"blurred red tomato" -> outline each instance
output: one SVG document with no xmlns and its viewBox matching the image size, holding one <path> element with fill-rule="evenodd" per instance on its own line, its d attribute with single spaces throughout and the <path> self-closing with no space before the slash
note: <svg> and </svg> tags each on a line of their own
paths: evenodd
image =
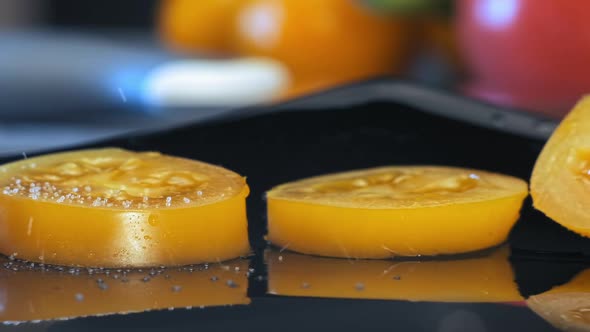
<svg viewBox="0 0 590 332">
<path fill-rule="evenodd" d="M 474 81 L 466 88 L 470 93 L 489 100 L 513 106 L 538 110 L 554 116 L 562 116 L 582 94 L 590 92 L 590 4 L 589 0 L 568 0 L 562 1 L 540 0 L 459 0 L 457 23 L 459 38 L 466 62 L 471 71 Z"/>
</svg>

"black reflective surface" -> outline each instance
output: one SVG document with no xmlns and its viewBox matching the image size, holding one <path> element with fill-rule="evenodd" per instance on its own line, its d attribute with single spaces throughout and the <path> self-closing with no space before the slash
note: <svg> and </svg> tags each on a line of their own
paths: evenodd
<svg viewBox="0 0 590 332">
<path fill-rule="evenodd" d="M 169 330 L 178 331 L 276 331 L 324 330 L 344 331 L 554 331 L 551 326 L 520 302 L 514 303 L 473 303 L 411 302 L 399 300 L 326 299 L 309 297 L 292 297 L 267 294 L 267 279 L 263 256 L 266 245 L 263 237 L 266 228 L 264 192 L 277 184 L 304 177 L 331 172 L 393 164 L 421 164 L 452 165 L 477 168 L 504 173 L 528 179 L 535 160 L 544 142 L 482 128 L 427 114 L 390 103 L 372 103 L 355 107 L 322 112 L 301 111 L 265 114 L 231 121 L 202 124 L 162 134 L 107 142 L 96 146 L 118 146 L 135 150 L 157 150 L 164 153 L 197 159 L 224 166 L 247 176 L 252 191 L 248 201 L 248 211 L 251 243 L 256 255 L 251 258 L 250 266 L 257 271 L 250 276 L 248 294 L 252 300 L 250 305 L 199 309 L 149 312 L 136 314 L 95 317 L 3 327 L 8 330 L 37 331 Z M 562 228 L 531 208 L 531 203 L 527 201 L 520 220 L 509 238 L 511 251 L 510 262 L 514 271 L 518 289 L 523 296 L 538 294 L 565 282 L 589 266 L 590 242 Z M 112 301 L 118 301 L 117 294 L 112 293 Z M 432 283 L 437 284 L 436 275 L 432 275 Z"/>
</svg>

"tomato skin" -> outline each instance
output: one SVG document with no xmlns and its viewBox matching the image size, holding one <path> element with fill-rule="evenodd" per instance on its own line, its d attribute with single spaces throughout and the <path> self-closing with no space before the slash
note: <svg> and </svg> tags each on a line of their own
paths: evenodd
<svg viewBox="0 0 590 332">
<path fill-rule="evenodd" d="M 245 198 L 249 189 L 245 189 L 243 193 L 225 201 L 196 208 L 130 211 L 62 205 L 49 202 L 27 200 L 16 197 L 0 196 L 0 252 L 30 261 L 70 266 L 113 267 L 125 267 L 176 266 L 226 260 L 247 254 L 249 250 L 247 234 Z"/>
<path fill-rule="evenodd" d="M 457 31 L 462 51 L 475 83 L 467 89 L 472 93 L 492 101 L 514 106 L 538 110 L 557 117 L 564 115 L 581 95 L 590 89 L 590 27 L 588 16 L 590 9 L 590 2 L 584 0 L 552 1 L 522 0 L 458 0 Z"/>
<path fill-rule="evenodd" d="M 167 0 L 162 2 L 158 18 L 159 32 L 167 46 L 182 53 L 223 55 L 233 53 L 231 34 L 234 28 L 230 24 L 233 20 L 236 11 L 242 0 Z"/>
<path fill-rule="evenodd" d="M 269 57 L 284 63 L 291 71 L 293 84 L 283 97 L 300 95 L 350 81 L 402 72 L 410 47 L 410 32 L 413 26 L 405 19 L 382 14 L 356 0 L 324 0 L 320 1 L 282 0 L 164 0 L 159 13 L 159 33 L 168 47 L 181 53 L 251 57 Z"/>
<path fill-rule="evenodd" d="M 393 18 L 373 12 L 354 1 L 331 0 L 313 1 L 289 0 L 247 0 L 238 14 L 236 28 L 236 48 L 239 55 L 272 57 L 285 63 L 292 71 L 296 81 L 305 83 L 316 80 L 325 80 L 327 84 L 364 78 L 377 75 L 382 75 L 398 71 L 403 60 L 406 24 L 403 20 Z"/>
</svg>

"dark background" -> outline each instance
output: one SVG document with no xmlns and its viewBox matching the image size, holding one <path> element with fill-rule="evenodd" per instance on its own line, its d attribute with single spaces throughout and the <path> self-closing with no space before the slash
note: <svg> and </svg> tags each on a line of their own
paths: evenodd
<svg viewBox="0 0 590 332">
<path fill-rule="evenodd" d="M 66 0 L 51 0 L 46 2 L 46 24 L 59 27 L 72 27 L 70 26 L 85 27 L 134 28 L 149 28 L 153 26 L 154 18 L 154 14 L 157 7 L 157 1 L 153 0 L 126 0 L 122 1 L 114 0 L 88 1 Z"/>
<path fill-rule="evenodd" d="M 5 11 L 4 16 L 0 15 L 0 23 L 2 18 L 8 19 L 12 16 L 19 16 L 24 10 L 34 17 L 33 24 L 37 25 L 59 27 L 85 27 L 128 28 L 151 28 L 154 24 L 154 16 L 159 0 L 132 0 L 120 1 L 114 0 L 92 1 L 60 0 L 24 0 L 12 2 L 19 4 L 17 6 L 8 1 L 3 0 L 7 2 L 0 4 L 0 9 Z"/>
</svg>

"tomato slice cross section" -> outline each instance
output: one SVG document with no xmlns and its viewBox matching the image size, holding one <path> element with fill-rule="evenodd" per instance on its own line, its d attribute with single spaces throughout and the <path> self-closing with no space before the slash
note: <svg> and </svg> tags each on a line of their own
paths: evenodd
<svg viewBox="0 0 590 332">
<path fill-rule="evenodd" d="M 277 246 L 303 253 L 325 256 L 355 258 L 384 258 L 396 256 L 410 256 L 452 254 L 478 250 L 497 245 L 504 241 L 513 225 L 517 221 L 522 203 L 528 192 L 526 182 L 513 177 L 477 170 L 447 167 L 423 166 L 385 167 L 327 175 L 296 181 L 276 187 L 267 193 L 268 200 L 269 240 Z"/>
<path fill-rule="evenodd" d="M 244 178 L 229 170 L 202 162 L 164 155 L 157 152 L 135 152 L 112 148 L 50 154 L 0 166 L 0 252 L 12 257 L 52 264 L 108 267 L 170 265 L 181 265 L 230 259 L 247 253 L 249 249 L 245 203 L 249 190 Z"/>
<path fill-rule="evenodd" d="M 590 236 L 590 213 L 586 207 L 590 196 L 590 96 L 585 96 L 574 108 L 560 124 L 544 147 L 536 162 L 531 179 L 531 190 L 534 206 L 559 224 L 586 237 Z"/>
</svg>

